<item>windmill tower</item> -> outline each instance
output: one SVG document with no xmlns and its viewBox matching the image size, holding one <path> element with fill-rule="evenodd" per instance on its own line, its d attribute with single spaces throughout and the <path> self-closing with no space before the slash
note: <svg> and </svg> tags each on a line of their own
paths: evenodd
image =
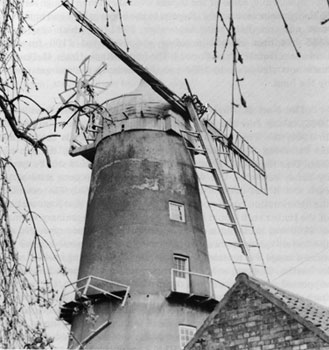
<svg viewBox="0 0 329 350">
<path fill-rule="evenodd" d="M 81 155 L 92 163 L 92 172 L 78 280 L 65 288 L 62 295 L 61 318 L 72 324 L 71 348 L 145 349 L 177 349 L 184 346 L 217 303 L 215 291 L 221 283 L 212 278 L 211 273 L 204 227 L 199 189 L 200 184 L 236 271 L 245 266 L 254 275 L 257 269 L 266 272 L 260 249 L 236 175 L 238 173 L 260 190 L 267 192 L 263 159 L 252 147 L 215 112 L 204 115 L 205 109 L 195 96 L 180 98 L 115 44 L 91 22 L 70 4 L 63 2 L 64 6 L 88 29 L 145 81 L 133 92 L 107 101 L 100 109 L 85 114 L 86 122 L 77 119 L 74 129 L 79 133 L 72 138 L 71 156 Z M 73 93 L 77 91 L 78 80 L 66 74 L 66 88 L 73 80 Z M 90 80 L 83 80 L 85 90 L 93 91 Z M 232 187 L 226 185 L 224 174 L 231 176 Z M 239 203 L 233 201 L 234 193 L 238 195 Z"/>
</svg>

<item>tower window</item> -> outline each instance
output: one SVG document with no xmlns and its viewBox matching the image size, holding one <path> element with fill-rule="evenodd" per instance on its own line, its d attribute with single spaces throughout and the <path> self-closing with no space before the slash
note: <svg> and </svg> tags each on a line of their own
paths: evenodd
<svg viewBox="0 0 329 350">
<path fill-rule="evenodd" d="M 178 272 L 180 277 L 185 277 L 185 272 L 188 272 L 189 270 L 189 261 L 188 257 L 183 256 L 174 254 L 174 268 L 179 271 Z"/>
<path fill-rule="evenodd" d="M 169 205 L 169 216 L 171 220 L 182 222 L 185 222 L 185 210 L 184 205 L 176 202 L 171 202 L 170 200 Z"/>
<path fill-rule="evenodd" d="M 186 293 L 189 294 L 190 292 L 190 285 L 189 264 L 189 258 L 181 255 L 178 255 L 174 254 L 174 261 L 173 280 L 174 286 L 173 284 L 174 291 L 182 293 Z"/>
<path fill-rule="evenodd" d="M 196 331 L 196 327 L 187 325 L 179 325 L 179 330 L 180 348 L 183 349 L 193 337 Z"/>
</svg>

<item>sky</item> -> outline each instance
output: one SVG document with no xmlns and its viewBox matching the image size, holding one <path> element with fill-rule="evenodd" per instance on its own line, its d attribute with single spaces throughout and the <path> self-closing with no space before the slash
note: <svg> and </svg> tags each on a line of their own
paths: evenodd
<svg viewBox="0 0 329 350">
<path fill-rule="evenodd" d="M 234 4 L 234 11 L 237 39 L 244 62 L 239 68 L 239 75 L 243 78 L 242 91 L 249 107 L 236 109 L 235 128 L 264 156 L 268 179 L 269 195 L 265 196 L 247 184 L 243 184 L 244 193 L 273 284 L 329 307 L 329 211 L 329 161 L 328 122 L 329 100 L 329 25 L 320 25 L 321 21 L 329 17 L 328 4 L 323 0 L 282 2 L 282 9 L 301 56 L 297 58 L 274 2 L 248 0 Z M 188 79 L 192 89 L 204 103 L 209 103 L 229 121 L 231 105 L 231 53 L 229 48 L 223 59 L 215 63 L 213 57 L 213 45 L 215 33 L 217 1 L 212 1 L 188 0 L 174 1 L 146 0 L 142 2 L 131 0 L 131 7 L 122 1 L 123 18 L 131 55 L 146 67 L 178 95 L 186 93 L 184 78 Z M 99 97 L 104 100 L 134 90 L 140 79 L 126 67 L 94 37 L 85 30 L 79 33 L 79 26 L 63 7 L 47 15 L 60 4 L 58 0 L 36 1 L 27 4 L 30 14 L 29 20 L 32 25 L 36 23 L 34 32 L 26 32 L 23 38 L 22 56 L 37 82 L 39 90 L 31 93 L 51 109 L 59 102 L 58 93 L 62 92 L 65 68 L 78 74 L 78 66 L 86 56 L 92 55 L 93 70 L 105 61 L 109 67 L 100 80 L 111 82 L 109 90 Z M 72 280 L 76 278 L 83 231 L 90 175 L 89 163 L 82 158 L 71 158 L 68 154 L 70 131 L 67 126 L 61 139 L 52 140 L 48 143 L 53 165 L 50 171 L 41 156 L 16 157 L 33 207 L 46 221 L 51 230 L 60 254 Z M 205 222 L 214 278 L 233 284 L 235 276 L 222 248 L 222 244 L 208 211 L 205 208 Z M 110 14 L 110 28 L 104 28 L 105 18 L 103 11 L 89 11 L 93 21 L 102 28 L 124 49 L 125 45 L 121 34 L 118 13 Z M 66 345 L 66 330 L 49 320 L 53 332 L 59 334 L 56 343 L 60 348 Z M 225 43 L 225 33 L 220 26 L 218 45 L 219 58 Z M 56 275 L 59 291 L 67 281 Z M 222 0 L 223 15 L 227 15 L 228 1 Z"/>
</svg>

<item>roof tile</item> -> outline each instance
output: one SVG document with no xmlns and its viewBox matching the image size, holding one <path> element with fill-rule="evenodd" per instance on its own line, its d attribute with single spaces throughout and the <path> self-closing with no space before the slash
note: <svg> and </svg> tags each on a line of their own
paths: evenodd
<svg viewBox="0 0 329 350">
<path fill-rule="evenodd" d="M 251 281 L 255 283 L 261 288 L 266 291 L 270 293 L 275 297 L 285 303 L 288 308 L 295 312 L 301 317 L 311 322 L 329 336 L 329 308 L 321 305 L 315 302 L 282 289 L 277 287 L 270 283 L 248 276 Z"/>
</svg>

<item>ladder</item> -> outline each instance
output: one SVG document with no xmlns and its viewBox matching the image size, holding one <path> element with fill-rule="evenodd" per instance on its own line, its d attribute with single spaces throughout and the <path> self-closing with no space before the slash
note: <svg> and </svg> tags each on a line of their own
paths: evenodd
<svg viewBox="0 0 329 350">
<path fill-rule="evenodd" d="M 199 182 L 204 194 L 219 232 L 224 243 L 227 252 L 233 264 L 235 272 L 238 273 L 246 270 L 250 272 L 253 276 L 269 278 L 255 230 L 235 171 L 228 167 L 224 169 L 221 165 L 218 150 L 212 136 L 207 130 L 203 122 L 200 121 L 193 105 L 192 100 L 186 99 L 186 106 L 194 126 L 194 131 L 180 130 L 183 137 L 184 144 L 191 156 L 192 162 L 198 176 Z"/>
</svg>

